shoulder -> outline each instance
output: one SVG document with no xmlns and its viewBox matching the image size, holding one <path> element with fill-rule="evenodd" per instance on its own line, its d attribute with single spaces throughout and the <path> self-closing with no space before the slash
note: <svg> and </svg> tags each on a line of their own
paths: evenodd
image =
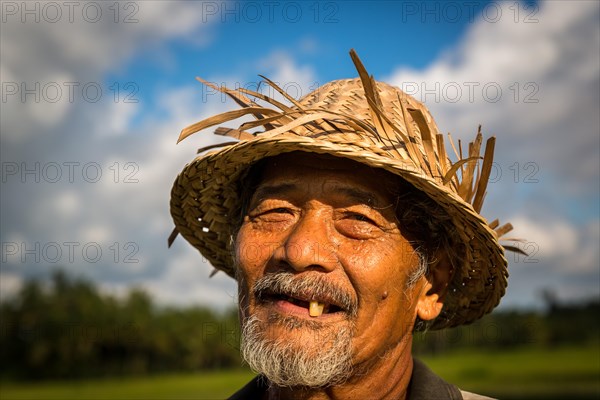
<svg viewBox="0 0 600 400">
<path fill-rule="evenodd" d="M 436 399 L 457 400 L 494 400 L 490 398 L 461 390 L 454 385 L 447 382 L 430 370 L 427 366 L 417 359 L 413 359 L 414 363 L 411 379 L 409 386 L 407 399 L 412 400 Z"/>
<path fill-rule="evenodd" d="M 455 386 L 445 381 L 428 368 L 424 363 L 417 359 L 413 359 L 413 369 L 407 395 L 408 400 L 442 399 L 447 400 L 461 400 L 462 398 L 459 389 Z"/>
</svg>

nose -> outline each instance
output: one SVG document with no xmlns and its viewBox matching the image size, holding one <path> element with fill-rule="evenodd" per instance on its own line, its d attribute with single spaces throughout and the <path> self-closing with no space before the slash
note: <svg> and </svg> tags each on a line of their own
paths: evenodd
<svg viewBox="0 0 600 400">
<path fill-rule="evenodd" d="M 277 264 L 284 264 L 299 272 L 306 270 L 319 270 L 325 272 L 333 270 L 338 266 L 339 262 L 337 255 L 337 247 L 332 239 L 330 227 L 331 225 L 331 219 L 326 217 L 326 213 L 314 211 L 308 211 L 303 214 L 282 243 L 275 251 L 274 257 Z"/>
</svg>

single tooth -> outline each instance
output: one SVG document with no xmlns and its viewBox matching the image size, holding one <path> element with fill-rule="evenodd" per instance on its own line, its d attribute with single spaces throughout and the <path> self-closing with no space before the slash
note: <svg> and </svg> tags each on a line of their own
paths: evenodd
<svg viewBox="0 0 600 400">
<path fill-rule="evenodd" d="M 314 301 L 310 301 L 309 310 L 309 315 L 312 317 L 318 317 L 322 315 L 325 304 L 312 300 Z"/>
</svg>

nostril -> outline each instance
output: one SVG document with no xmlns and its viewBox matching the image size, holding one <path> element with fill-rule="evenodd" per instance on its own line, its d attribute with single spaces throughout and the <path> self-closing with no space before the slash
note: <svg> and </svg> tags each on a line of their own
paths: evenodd
<svg viewBox="0 0 600 400">
<path fill-rule="evenodd" d="M 281 261 L 285 260 L 286 264 L 297 270 L 315 269 L 320 270 L 329 270 L 333 268 L 338 264 L 336 247 L 328 243 L 320 243 L 314 240 L 306 240 L 304 241 L 288 241 L 284 247 L 283 257 Z"/>
<path fill-rule="evenodd" d="M 309 269 L 322 270 L 330 270 L 338 264 L 336 247 L 331 241 L 331 232 L 329 232 L 327 215 L 322 212 L 310 211 L 305 212 L 292 228 L 288 230 L 280 246 L 273 251 L 274 264 L 281 264 L 285 267 L 290 267 L 296 271 Z"/>
</svg>

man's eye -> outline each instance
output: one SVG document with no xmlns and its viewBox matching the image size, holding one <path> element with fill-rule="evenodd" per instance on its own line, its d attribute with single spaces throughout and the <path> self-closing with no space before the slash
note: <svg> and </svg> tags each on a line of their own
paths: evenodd
<svg viewBox="0 0 600 400">
<path fill-rule="evenodd" d="M 282 214 L 290 214 L 292 213 L 290 209 L 282 207 L 277 207 L 279 208 L 276 208 L 265 211 L 265 213 Z"/>
<path fill-rule="evenodd" d="M 382 227 L 375 219 L 371 218 L 364 213 L 347 211 L 342 213 L 338 218 L 335 225 L 338 232 L 345 236 L 352 239 L 363 240 L 371 239 L 377 237 L 383 233 Z"/>
<path fill-rule="evenodd" d="M 357 221 L 371 223 L 371 224 L 375 224 L 375 222 L 373 220 L 366 216 L 362 214 L 356 213 L 348 213 L 346 217 L 349 219 Z"/>
<path fill-rule="evenodd" d="M 258 207 L 256 211 L 249 216 L 254 219 L 266 222 L 277 222 L 286 221 L 293 217 L 294 213 L 292 209 L 288 207 Z"/>
</svg>

